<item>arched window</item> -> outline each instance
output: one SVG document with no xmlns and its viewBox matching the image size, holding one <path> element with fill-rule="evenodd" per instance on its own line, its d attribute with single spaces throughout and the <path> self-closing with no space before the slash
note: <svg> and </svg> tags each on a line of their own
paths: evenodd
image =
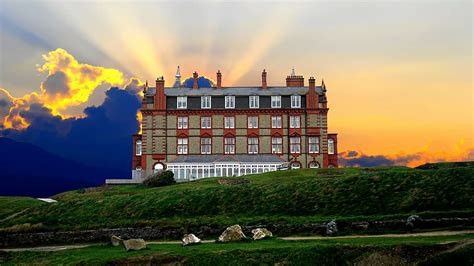
<svg viewBox="0 0 474 266">
<path fill-rule="evenodd" d="M 320 168 L 320 164 L 318 162 L 312 161 L 314 162 L 310 162 L 309 167 L 310 168 Z"/>
<path fill-rule="evenodd" d="M 138 140 L 137 139 L 135 148 L 136 156 L 141 156 L 142 154 L 142 142 L 141 140 Z"/>
<path fill-rule="evenodd" d="M 328 154 L 335 154 L 335 150 L 334 141 L 333 139 L 328 139 Z"/>
<path fill-rule="evenodd" d="M 329 165 L 328 168 L 335 168 L 335 166 L 333 165 Z"/>
<path fill-rule="evenodd" d="M 298 162 L 292 162 L 290 166 L 292 170 L 293 169 L 299 169 L 301 168 L 301 164 Z"/>
<path fill-rule="evenodd" d="M 140 171 L 142 170 L 141 166 L 136 166 L 135 170 Z"/>
<path fill-rule="evenodd" d="M 160 163 L 158 163 L 154 165 L 154 171 L 155 173 L 160 172 L 164 170 L 164 165 Z"/>
</svg>

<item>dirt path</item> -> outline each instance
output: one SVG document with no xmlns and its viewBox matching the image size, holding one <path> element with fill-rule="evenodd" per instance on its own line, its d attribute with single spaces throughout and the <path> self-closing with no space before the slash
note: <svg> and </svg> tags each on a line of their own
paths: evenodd
<svg viewBox="0 0 474 266">
<path fill-rule="evenodd" d="M 460 231 L 438 231 L 418 233 L 400 234 L 393 234 L 371 235 L 358 235 L 338 236 L 334 237 L 320 236 L 304 236 L 282 237 L 278 239 L 290 241 L 301 240 L 328 240 L 333 239 L 368 238 L 393 237 L 408 237 L 431 236 L 445 236 L 467 234 L 474 234 L 474 230 L 464 230 Z M 95 244 L 86 244 L 82 245 L 71 245 L 49 246 L 36 247 L 20 248 L 14 248 L 0 249 L 0 251 L 10 252 L 33 251 L 59 251 L 63 250 L 72 249 L 82 248 L 94 245 Z M 147 241 L 147 244 L 181 244 L 181 241 Z M 474 239 L 472 240 L 463 241 L 461 245 L 455 247 L 455 249 L 458 249 L 469 244 L 474 243 Z M 202 243 L 211 243 L 215 242 L 215 240 L 203 240 Z M 449 250 L 452 252 L 453 250 Z"/>
</svg>

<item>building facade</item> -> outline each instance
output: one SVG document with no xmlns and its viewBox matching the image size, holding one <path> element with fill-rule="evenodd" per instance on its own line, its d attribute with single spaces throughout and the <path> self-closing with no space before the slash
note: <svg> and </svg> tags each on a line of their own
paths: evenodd
<svg viewBox="0 0 474 266">
<path fill-rule="evenodd" d="M 218 70 L 216 84 L 194 72 L 193 77 L 181 82 L 179 67 L 173 87 L 166 87 L 163 77 L 157 79 L 155 88 L 145 85 L 141 111 L 142 117 L 142 133 L 133 136 L 133 150 L 132 171 L 134 179 L 144 177 L 156 171 L 167 169 L 173 171 L 176 179 L 193 179 L 217 176 L 237 176 L 289 168 L 329 168 L 338 166 L 337 149 L 337 134 L 328 132 L 326 87 L 324 81 L 317 87 L 313 77 L 309 78 L 308 87 L 304 83 L 304 77 L 296 75 L 293 71 L 286 79 L 286 86 L 276 87 L 267 86 L 267 72 L 262 71 L 262 85 L 253 87 L 222 87 L 222 74 Z"/>
</svg>

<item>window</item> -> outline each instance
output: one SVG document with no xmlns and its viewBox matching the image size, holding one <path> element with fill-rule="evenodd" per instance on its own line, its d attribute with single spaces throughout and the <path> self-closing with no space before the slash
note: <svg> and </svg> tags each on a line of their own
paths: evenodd
<svg viewBox="0 0 474 266">
<path fill-rule="evenodd" d="M 274 108 L 281 108 L 281 96 L 271 96 L 271 107 Z"/>
<path fill-rule="evenodd" d="M 225 138 L 224 139 L 224 153 L 227 154 L 235 154 L 235 138 L 231 137 L 227 137 Z"/>
<path fill-rule="evenodd" d="M 259 96 L 249 96 L 249 107 L 252 108 L 259 108 Z"/>
<path fill-rule="evenodd" d="M 290 168 L 293 169 L 297 169 L 301 168 L 301 164 L 298 162 L 293 162 L 292 164 L 291 162 Z"/>
<path fill-rule="evenodd" d="M 235 128 L 235 117 L 224 117 L 224 127 L 227 128 Z"/>
<path fill-rule="evenodd" d="M 135 148 L 136 156 L 141 156 L 142 154 L 142 142 L 141 140 L 138 140 L 137 139 Z"/>
<path fill-rule="evenodd" d="M 211 138 L 207 137 L 203 137 L 205 138 L 201 138 L 201 154 L 211 154 L 212 145 Z"/>
<path fill-rule="evenodd" d="M 318 162 L 312 161 L 314 162 L 310 162 L 309 167 L 310 168 L 320 168 L 320 164 Z"/>
<path fill-rule="evenodd" d="M 186 138 L 178 138 L 177 141 L 177 154 L 188 154 L 188 139 Z"/>
<path fill-rule="evenodd" d="M 248 128 L 258 128 L 258 117 L 256 116 L 249 116 L 248 119 Z"/>
<path fill-rule="evenodd" d="M 235 96 L 225 96 L 225 108 L 235 108 Z"/>
<path fill-rule="evenodd" d="M 188 117 L 178 117 L 178 129 L 187 129 L 188 127 Z"/>
<path fill-rule="evenodd" d="M 206 109 L 211 108 L 211 96 L 201 96 L 201 108 Z"/>
<path fill-rule="evenodd" d="M 334 140 L 332 139 L 328 139 L 328 154 L 335 154 L 335 149 Z"/>
<path fill-rule="evenodd" d="M 283 149 L 282 141 L 282 137 L 272 137 L 272 154 L 281 154 Z"/>
<path fill-rule="evenodd" d="M 258 137 L 249 137 L 248 140 L 248 153 L 251 154 L 258 154 L 258 151 L 259 141 Z"/>
<path fill-rule="evenodd" d="M 308 137 L 308 152 L 311 153 L 319 153 L 319 137 Z"/>
<path fill-rule="evenodd" d="M 271 121 L 272 119 L 272 128 L 282 128 L 282 117 L 280 116 L 272 116 Z"/>
<path fill-rule="evenodd" d="M 290 116 L 290 128 L 300 128 L 300 116 Z"/>
<path fill-rule="evenodd" d="M 185 96 L 179 96 L 181 97 L 177 97 L 177 109 L 186 109 L 187 107 L 187 97 Z"/>
<path fill-rule="evenodd" d="M 211 128 L 211 117 L 201 117 L 201 128 L 206 129 L 207 129 Z"/>
<path fill-rule="evenodd" d="M 301 108 L 301 96 L 299 95 L 292 95 L 291 98 L 291 108 Z"/>
<path fill-rule="evenodd" d="M 301 138 L 299 137 L 290 137 L 290 152 L 293 153 L 300 153 L 301 147 Z"/>
</svg>

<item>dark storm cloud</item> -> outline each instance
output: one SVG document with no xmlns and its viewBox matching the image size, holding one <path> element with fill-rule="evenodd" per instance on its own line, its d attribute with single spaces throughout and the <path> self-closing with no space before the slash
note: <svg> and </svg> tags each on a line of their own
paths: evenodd
<svg viewBox="0 0 474 266">
<path fill-rule="evenodd" d="M 350 167 L 364 167 L 385 166 L 390 166 L 395 164 L 395 162 L 382 155 L 377 155 L 373 156 L 367 155 L 361 155 L 363 156 L 353 158 L 344 156 L 340 156 L 340 162 L 341 166 Z"/>
<path fill-rule="evenodd" d="M 131 86 L 125 90 L 114 88 L 108 89 L 104 102 L 99 106 L 88 107 L 84 111 L 85 117 L 64 119 L 59 116 L 52 115 L 50 110 L 40 104 L 32 104 L 28 110 L 24 110 L 20 115 L 31 124 L 25 130 L 5 129 L 0 134 L 18 141 L 28 142 L 66 158 L 92 165 L 105 168 L 113 168 L 121 170 L 125 174 L 129 172 L 132 149 L 131 136 L 139 131 L 139 125 L 136 117 L 137 111 L 141 105 L 140 99 L 137 94 L 138 86 Z"/>
<path fill-rule="evenodd" d="M 55 95 L 59 94 L 61 95 L 65 95 L 69 94 L 70 89 L 68 85 L 68 80 L 67 76 L 64 72 L 60 71 L 57 72 L 48 76 L 47 78 L 41 85 L 46 94 L 51 95 Z"/>
</svg>

